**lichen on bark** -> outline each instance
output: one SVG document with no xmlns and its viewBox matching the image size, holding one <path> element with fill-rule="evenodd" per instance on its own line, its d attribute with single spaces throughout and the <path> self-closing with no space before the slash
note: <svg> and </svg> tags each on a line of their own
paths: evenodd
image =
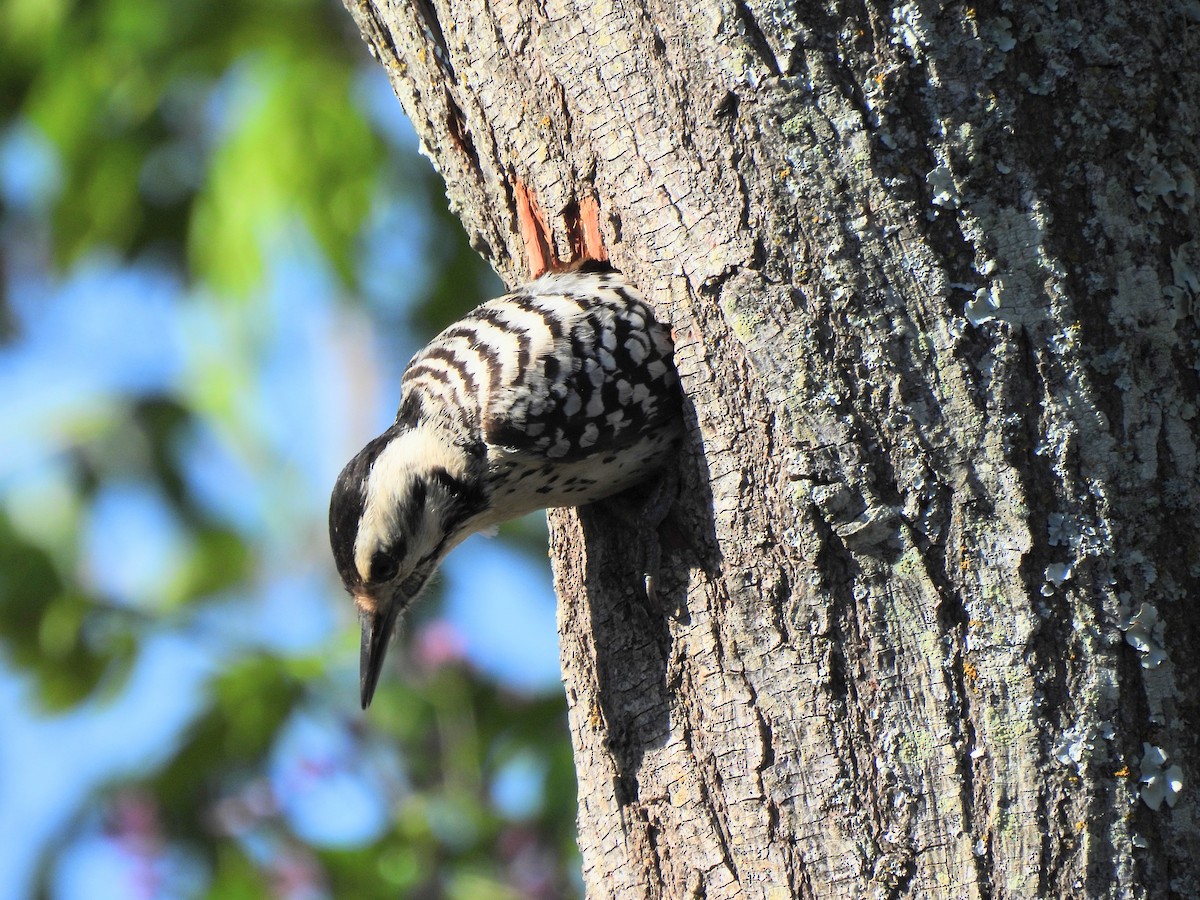
<svg viewBox="0 0 1200 900">
<path fill-rule="evenodd" d="M 1197 755 L 1196 657 L 1200 495 L 1196 466 L 1198 229 L 1195 183 L 1199 30 L 1190 6 L 1056 3 L 987 5 L 712 2 L 375 2 L 346 2 L 388 74 L 476 247 L 509 282 L 523 277 L 514 186 L 530 188 L 549 215 L 560 257 L 570 253 L 562 216 L 584 197 L 598 200 L 607 251 L 673 325 L 689 414 L 680 499 L 668 529 L 662 595 L 652 604 L 639 594 L 638 545 L 610 508 L 551 514 L 564 675 L 580 785 L 580 845 L 592 897 L 879 897 L 1182 896 L 1200 894 L 1200 841 L 1188 788 Z M 1147 744 L 1179 760 L 1184 786 L 1174 807 L 1140 802 Z"/>
</svg>

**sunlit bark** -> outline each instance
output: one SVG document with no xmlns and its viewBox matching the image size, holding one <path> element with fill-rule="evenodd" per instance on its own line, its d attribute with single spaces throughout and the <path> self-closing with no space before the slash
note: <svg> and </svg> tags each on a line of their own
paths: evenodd
<svg viewBox="0 0 1200 900">
<path fill-rule="evenodd" d="M 631 2 L 426 2 L 348 4 L 388 74 L 476 247 L 510 282 L 524 277 L 514 186 L 534 192 L 568 257 L 567 223 L 582 200 L 597 199 L 608 253 L 674 326 L 690 426 L 676 510 L 661 531 L 665 563 L 654 603 L 640 594 L 645 539 L 613 508 L 551 514 L 563 664 L 580 788 L 579 837 L 591 897 L 879 897 L 1194 896 L 1200 893 L 1200 840 L 1193 814 L 1196 708 L 1200 493 L 1196 449 L 1199 253 L 1195 182 L 1200 24 L 1187 4 L 1037 3 L 1008 6 Z"/>
</svg>

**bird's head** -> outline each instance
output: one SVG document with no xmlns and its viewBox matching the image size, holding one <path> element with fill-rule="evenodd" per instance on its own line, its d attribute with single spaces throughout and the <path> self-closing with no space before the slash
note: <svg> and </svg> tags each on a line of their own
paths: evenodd
<svg viewBox="0 0 1200 900">
<path fill-rule="evenodd" d="M 419 594 L 446 553 L 470 532 L 463 526 L 484 507 L 475 454 L 434 423 L 407 425 L 398 422 L 360 451 L 340 473 L 332 493 L 329 521 L 331 546 L 339 574 L 358 608 L 362 627 L 360 666 L 361 701 L 365 710 L 373 695 L 390 639 L 400 615 Z"/>
</svg>

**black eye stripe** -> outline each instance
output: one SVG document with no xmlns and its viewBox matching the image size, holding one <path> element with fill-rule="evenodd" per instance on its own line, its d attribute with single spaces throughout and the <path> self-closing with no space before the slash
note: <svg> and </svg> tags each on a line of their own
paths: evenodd
<svg viewBox="0 0 1200 900">
<path fill-rule="evenodd" d="M 404 529 L 410 535 L 416 533 L 427 506 L 429 484 L 436 484 L 442 487 L 456 503 L 454 507 L 457 513 L 464 500 L 471 500 L 476 492 L 463 480 L 456 477 L 444 468 L 433 468 L 426 478 L 414 478 L 410 485 L 410 490 L 406 499 L 404 515 Z M 401 540 L 375 551 L 370 560 L 368 576 L 366 580 L 368 584 L 379 584 L 390 581 L 396 577 L 407 550 L 405 542 Z M 443 545 L 439 544 L 437 548 L 414 567 L 419 571 L 438 556 Z M 456 520 L 460 515 L 452 514 L 452 520 Z"/>
<path fill-rule="evenodd" d="M 410 490 L 407 502 L 405 516 L 405 526 L 409 535 L 415 532 L 425 511 L 427 496 L 427 482 L 421 478 L 413 478 L 410 484 Z"/>
<path fill-rule="evenodd" d="M 443 468 L 433 468 L 429 474 L 429 479 L 441 485 L 447 492 L 456 497 L 463 495 L 467 492 L 467 487 L 464 481 L 454 476 L 447 470 Z"/>
<path fill-rule="evenodd" d="M 433 468 L 428 475 L 430 482 L 440 485 L 449 496 L 451 505 L 444 518 L 443 527 L 449 529 L 467 519 L 486 505 L 487 497 L 479 481 L 458 478 L 443 468 Z"/>
</svg>

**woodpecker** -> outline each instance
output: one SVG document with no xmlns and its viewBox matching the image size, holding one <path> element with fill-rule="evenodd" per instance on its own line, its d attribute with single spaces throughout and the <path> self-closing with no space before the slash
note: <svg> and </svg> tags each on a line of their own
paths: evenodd
<svg viewBox="0 0 1200 900">
<path fill-rule="evenodd" d="M 485 303 L 440 333 L 410 361 L 401 379 L 401 401 L 395 422 L 357 454 L 340 473 L 333 490 L 329 516 L 330 539 L 336 567 L 361 619 L 360 686 L 363 709 L 371 703 L 392 631 L 449 551 L 472 533 L 542 508 L 583 505 L 620 492 L 653 475 L 678 444 L 681 431 L 681 398 L 670 333 L 623 275 L 605 264 L 587 262 L 573 271 L 551 272 L 510 293 Z"/>
</svg>

